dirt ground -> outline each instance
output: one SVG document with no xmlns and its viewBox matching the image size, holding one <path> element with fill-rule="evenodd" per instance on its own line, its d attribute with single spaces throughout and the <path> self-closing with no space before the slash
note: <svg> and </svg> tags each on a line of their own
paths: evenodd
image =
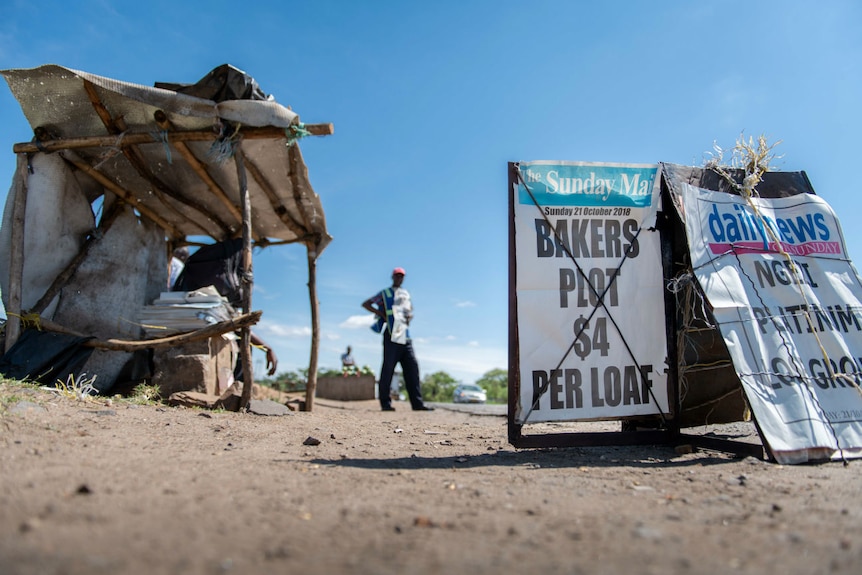
<svg viewBox="0 0 862 575">
<path fill-rule="evenodd" d="M 214 574 L 225 573 L 494 574 L 507 573 L 596 574 L 862 573 L 862 461 L 786 467 L 753 458 L 702 450 L 680 455 L 670 445 L 517 450 L 507 443 L 506 418 L 499 415 L 471 415 L 440 404 L 434 412 L 414 412 L 402 401 L 395 412 L 380 412 L 375 402 L 316 401 L 313 411 L 270 416 L 135 404 L 120 400 L 74 400 L 36 389 L 0 385 L 0 574 Z M 745 424 L 699 431 L 736 436 L 753 433 Z M 535 432 L 557 431 L 552 425 Z"/>
</svg>

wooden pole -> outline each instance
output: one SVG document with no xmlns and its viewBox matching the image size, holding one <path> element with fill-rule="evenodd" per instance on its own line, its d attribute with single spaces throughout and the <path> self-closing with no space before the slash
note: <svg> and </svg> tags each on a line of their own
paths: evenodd
<svg viewBox="0 0 862 575">
<path fill-rule="evenodd" d="M 253 287 L 251 239 L 252 235 L 251 214 L 251 206 L 246 173 L 243 160 L 243 155 L 240 150 L 241 140 L 237 142 L 237 149 L 234 156 L 237 172 L 240 198 L 242 210 L 242 232 L 243 250 L 241 283 L 243 287 L 242 306 L 244 313 L 249 313 L 251 309 L 251 298 Z M 251 331 L 249 327 L 243 327 L 240 332 L 240 350 L 243 373 L 243 386 L 240 404 L 242 410 L 250 404 L 254 380 L 251 356 Z"/>
<path fill-rule="evenodd" d="M 306 390 L 305 411 L 312 411 L 316 388 L 317 378 L 320 333 L 319 306 L 316 290 L 316 272 L 317 242 L 307 244 L 307 252 L 309 283 L 308 281 L 312 326 L 312 336 L 307 385 Z"/>
<path fill-rule="evenodd" d="M 12 219 L 10 265 L 10 276 L 7 313 L 5 344 L 5 350 L 7 353 L 20 336 L 21 326 L 22 297 L 23 283 L 25 225 L 27 197 L 28 161 L 25 154 L 18 154 L 15 178 L 15 194 L 13 206 Z"/>
</svg>

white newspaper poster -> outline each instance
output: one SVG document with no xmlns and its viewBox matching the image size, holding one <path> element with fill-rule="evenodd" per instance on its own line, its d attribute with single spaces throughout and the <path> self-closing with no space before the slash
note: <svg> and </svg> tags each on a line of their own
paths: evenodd
<svg viewBox="0 0 862 575">
<path fill-rule="evenodd" d="M 862 395 L 859 388 L 862 353 L 862 284 L 848 256 L 838 219 L 825 201 L 808 193 L 780 199 L 753 198 L 749 201 L 734 195 L 704 190 L 684 184 L 684 211 L 690 251 L 695 274 L 714 313 L 749 402 L 764 437 L 777 461 L 786 464 L 846 457 L 859 457 L 862 444 Z"/>
<path fill-rule="evenodd" d="M 546 421 L 615 419 L 629 416 L 668 413 L 666 332 L 659 233 L 653 229 L 660 195 L 656 181 L 657 165 L 536 161 L 518 164 L 519 182 L 512 186 L 515 228 L 516 289 L 520 390 L 514 420 L 520 424 Z"/>
</svg>

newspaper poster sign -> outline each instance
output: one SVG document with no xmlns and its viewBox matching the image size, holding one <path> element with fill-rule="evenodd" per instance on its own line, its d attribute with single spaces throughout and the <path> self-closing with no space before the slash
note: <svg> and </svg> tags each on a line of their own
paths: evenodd
<svg viewBox="0 0 862 575">
<path fill-rule="evenodd" d="M 687 235 L 695 274 L 711 307 L 764 438 L 779 463 L 797 463 L 843 457 L 859 457 L 862 446 L 862 395 L 859 388 L 862 354 L 862 283 L 848 256 L 837 216 L 823 199 L 809 193 L 774 199 L 752 198 L 748 201 L 736 195 L 710 191 L 684 184 L 683 197 Z"/>
<path fill-rule="evenodd" d="M 520 390 L 514 414 L 515 423 L 612 419 L 628 416 L 668 413 L 665 317 L 659 233 L 653 229 L 659 200 L 656 165 L 536 161 L 517 164 L 517 183 L 511 187 L 514 222 L 515 282 Z"/>
</svg>

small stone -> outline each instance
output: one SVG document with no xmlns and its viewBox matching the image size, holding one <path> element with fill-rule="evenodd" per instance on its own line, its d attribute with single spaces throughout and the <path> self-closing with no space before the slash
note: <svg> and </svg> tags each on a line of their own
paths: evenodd
<svg viewBox="0 0 862 575">
<path fill-rule="evenodd" d="M 321 441 L 315 437 L 309 436 L 310 437 L 306 438 L 303 444 L 309 446 L 315 446 L 320 445 Z"/>
<path fill-rule="evenodd" d="M 9 412 L 13 414 L 25 414 L 32 411 L 35 412 L 47 412 L 46 408 L 42 406 L 32 402 L 24 400 L 19 402 L 9 409 Z"/>
<path fill-rule="evenodd" d="M 634 528 L 633 535 L 638 538 L 650 540 L 660 540 L 663 536 L 663 532 L 659 529 L 643 525 L 641 525 Z"/>
<path fill-rule="evenodd" d="M 290 414 L 291 410 L 287 406 L 271 400 L 257 400 L 253 399 L 249 401 L 247 409 L 248 412 L 253 414 L 265 416 L 282 416 Z"/>
</svg>

